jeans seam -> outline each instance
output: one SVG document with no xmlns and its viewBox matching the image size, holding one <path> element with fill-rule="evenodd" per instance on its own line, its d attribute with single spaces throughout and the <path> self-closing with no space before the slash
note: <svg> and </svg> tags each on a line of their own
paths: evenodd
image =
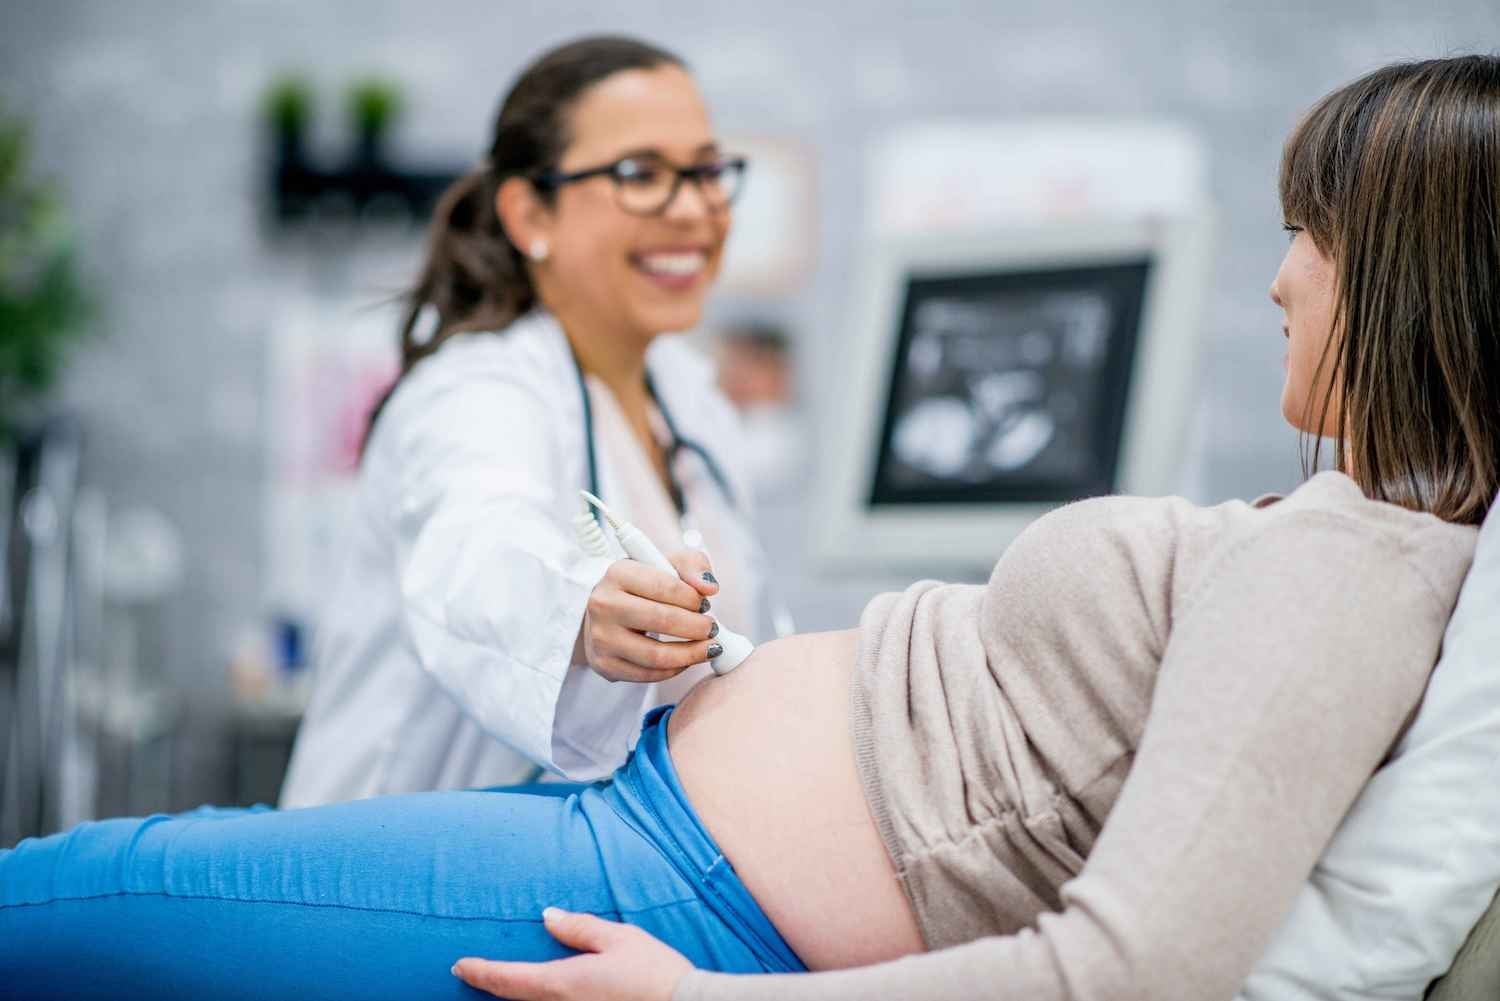
<svg viewBox="0 0 1500 1001">
<path fill-rule="evenodd" d="M 732 867 L 721 851 L 716 850 L 714 858 L 707 868 L 697 871 L 694 880 L 701 889 L 700 894 L 710 896 L 728 913 L 734 916 L 736 923 L 740 925 L 739 937 L 753 941 L 763 963 L 779 965 L 779 951 L 765 939 L 734 903 L 725 894 L 717 884 L 719 879 L 724 878 L 721 867 L 721 863 L 732 871 Z M 648 790 L 640 789 L 641 801 L 661 829 L 664 835 L 672 844 L 678 855 L 685 859 L 690 859 L 673 830 L 664 820 L 654 803 Z"/>
<path fill-rule="evenodd" d="M 10 909 L 50 906 L 54 904 L 119 897 L 133 897 L 144 896 L 170 899 L 334 909 L 383 914 L 395 914 L 449 921 L 525 922 L 541 923 L 540 913 L 535 917 L 517 917 L 445 915 L 407 909 L 371 907 L 348 904 L 193 894 L 183 894 L 158 891 L 123 890 L 105 893 L 70 896 L 61 896 L 39 901 L 25 901 L 0 904 L 0 912 Z M 681 899 L 633 909 L 612 909 L 606 912 L 622 916 L 635 915 L 687 904 L 705 905 L 699 897 Z"/>
</svg>

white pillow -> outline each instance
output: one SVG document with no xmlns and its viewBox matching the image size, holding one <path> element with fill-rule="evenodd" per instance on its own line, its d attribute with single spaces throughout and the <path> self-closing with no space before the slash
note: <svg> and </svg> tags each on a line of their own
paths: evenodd
<svg viewBox="0 0 1500 1001">
<path fill-rule="evenodd" d="M 1290 915 L 1239 995 L 1242 1001 L 1421 998 L 1429 982 L 1447 971 L 1456 953 L 1500 887 L 1500 605 L 1500 504 L 1498 500 L 1481 531 L 1476 555 L 1445 634 L 1442 652 L 1416 719 L 1385 766 L 1375 774 L 1349 812 L 1301 892 Z"/>
</svg>

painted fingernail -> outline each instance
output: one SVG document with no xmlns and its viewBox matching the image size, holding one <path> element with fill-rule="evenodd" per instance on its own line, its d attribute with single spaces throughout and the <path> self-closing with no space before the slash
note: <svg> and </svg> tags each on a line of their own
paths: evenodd
<svg viewBox="0 0 1500 1001">
<path fill-rule="evenodd" d="M 713 573 L 709 571 L 704 571 L 701 575 L 702 580 L 708 583 L 716 585 L 719 583 Z"/>
<path fill-rule="evenodd" d="M 707 651 L 709 659 L 714 659 L 722 655 L 724 648 L 720 643 L 715 642 L 710 644 Z"/>
<path fill-rule="evenodd" d="M 705 598 L 700 602 L 700 613 L 707 613 L 711 607 L 709 600 Z"/>
<path fill-rule="evenodd" d="M 708 636 L 711 639 L 718 635 L 720 628 L 718 622 L 714 621 L 711 626 Z"/>
</svg>

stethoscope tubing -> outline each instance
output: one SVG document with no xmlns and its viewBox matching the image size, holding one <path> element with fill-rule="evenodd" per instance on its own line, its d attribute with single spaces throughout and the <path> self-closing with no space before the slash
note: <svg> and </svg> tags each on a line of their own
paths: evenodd
<svg viewBox="0 0 1500 1001">
<path fill-rule="evenodd" d="M 674 503 L 678 506 L 678 518 L 686 514 L 684 506 L 684 495 L 671 470 L 677 453 L 684 450 L 697 454 L 731 509 L 740 514 L 735 494 L 727 477 L 718 463 L 704 446 L 682 435 L 666 404 L 656 389 L 649 371 L 646 375 L 646 387 L 661 414 L 670 436 L 667 459 L 668 474 L 673 480 Z M 572 357 L 582 406 L 584 441 L 589 492 L 601 497 L 593 429 L 593 412 L 582 367 L 574 353 Z M 602 514 L 594 508 L 594 516 L 603 527 Z"/>
<path fill-rule="evenodd" d="M 735 516 L 745 521 L 744 512 L 739 506 L 730 482 L 723 469 L 704 446 L 682 435 L 666 404 L 658 392 L 648 370 L 646 377 L 646 385 L 662 416 L 672 440 L 668 448 L 667 464 L 668 474 L 672 479 L 679 519 L 685 516 L 685 497 L 672 472 L 673 460 L 678 451 L 685 449 L 698 456 Z M 593 414 L 582 365 L 569 345 L 582 407 L 583 429 L 589 492 L 601 497 L 593 430 Z M 776 635 L 785 636 L 795 631 L 795 623 L 786 604 L 776 598 L 769 577 L 769 568 L 764 551 L 747 527 L 744 533 L 747 543 L 754 551 L 750 556 L 761 564 L 765 599 Z M 602 529 L 608 531 L 600 511 L 591 507 L 591 512 Z"/>
</svg>

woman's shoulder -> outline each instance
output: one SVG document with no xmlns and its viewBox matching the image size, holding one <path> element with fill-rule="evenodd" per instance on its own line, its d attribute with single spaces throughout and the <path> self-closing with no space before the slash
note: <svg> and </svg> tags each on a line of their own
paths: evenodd
<svg viewBox="0 0 1500 1001">
<path fill-rule="evenodd" d="M 576 392 L 558 392 L 568 359 L 561 345 L 550 343 L 545 332 L 523 318 L 501 330 L 460 332 L 450 336 L 435 352 L 418 362 L 396 385 L 373 428 L 366 451 L 366 465 L 379 465 L 381 454 L 404 455 L 477 434 L 501 435 L 514 444 L 527 435 L 545 435 L 559 423 L 560 409 L 576 404 Z"/>
<path fill-rule="evenodd" d="M 1309 565 L 1305 554 L 1319 549 L 1316 543 L 1332 532 L 1351 539 L 1381 566 L 1407 565 L 1419 574 L 1440 604 L 1451 605 L 1470 563 L 1477 538 L 1477 529 L 1445 522 L 1435 516 L 1367 498 L 1349 477 L 1328 471 L 1313 477 L 1283 498 L 1200 505 L 1181 497 L 1107 496 L 1078 501 L 1056 509 L 1032 524 L 1012 545 L 996 570 L 1056 573 L 1071 572 L 1086 578 L 1159 582 L 1170 600 L 1182 599 L 1236 551 L 1248 546 L 1283 554 L 1287 564 L 1309 574 L 1340 572 L 1338 567 Z"/>
<path fill-rule="evenodd" d="M 1326 471 L 1313 476 L 1288 495 L 1258 511 L 1249 528 L 1256 535 L 1275 538 L 1291 552 L 1297 552 L 1300 540 L 1331 531 L 1342 531 L 1368 541 L 1369 546 L 1384 553 L 1389 560 L 1403 562 L 1414 568 L 1425 580 L 1439 603 L 1450 608 L 1472 559 L 1478 536 L 1478 527 L 1442 521 L 1436 515 L 1369 498 L 1351 478 L 1340 472 Z"/>
<path fill-rule="evenodd" d="M 437 398 L 452 395 L 471 385 L 506 386 L 535 396 L 544 402 L 556 395 L 549 391 L 560 377 L 568 374 L 568 356 L 561 332 L 545 318 L 530 313 L 499 329 L 454 332 L 436 350 L 415 364 L 394 389 L 388 407 L 399 410 L 433 402 Z"/>
<path fill-rule="evenodd" d="M 445 391 L 456 385 L 475 382 L 503 382 L 525 386 L 548 382 L 567 372 L 567 356 L 563 335 L 548 318 L 529 313 L 498 330 L 464 331 L 453 334 L 434 352 L 413 367 L 396 392 L 416 396 Z"/>
<path fill-rule="evenodd" d="M 1266 496 L 1253 503 L 1234 501 L 1204 507 L 1175 498 L 1144 504 L 1143 511 L 1156 509 L 1155 518 L 1171 525 L 1159 525 L 1151 549 L 1171 570 L 1173 604 L 1189 599 L 1231 566 L 1277 567 L 1277 574 L 1293 574 L 1305 581 L 1320 580 L 1337 589 L 1355 574 L 1374 574 L 1390 581 L 1393 591 L 1406 587 L 1411 593 L 1428 592 L 1440 610 L 1450 610 L 1470 564 L 1477 539 L 1477 528 L 1445 522 L 1433 515 L 1370 499 L 1348 475 L 1323 471 L 1284 496 Z M 1135 528 L 1142 528 L 1143 515 L 1137 515 Z"/>
<path fill-rule="evenodd" d="M 1316 474 L 1287 495 L 1267 494 L 1251 502 L 1235 500 L 1203 506 L 1178 496 L 1150 497 L 1114 495 L 1073 502 L 1046 515 L 1035 526 L 1051 533 L 1079 533 L 1171 536 L 1203 534 L 1224 545 L 1261 535 L 1294 536 L 1300 532 L 1316 532 L 1332 522 L 1407 550 L 1423 550 L 1435 546 L 1460 553 L 1472 549 L 1478 534 L 1476 528 L 1445 522 L 1434 515 L 1367 498 L 1351 477 L 1330 471 Z"/>
</svg>

